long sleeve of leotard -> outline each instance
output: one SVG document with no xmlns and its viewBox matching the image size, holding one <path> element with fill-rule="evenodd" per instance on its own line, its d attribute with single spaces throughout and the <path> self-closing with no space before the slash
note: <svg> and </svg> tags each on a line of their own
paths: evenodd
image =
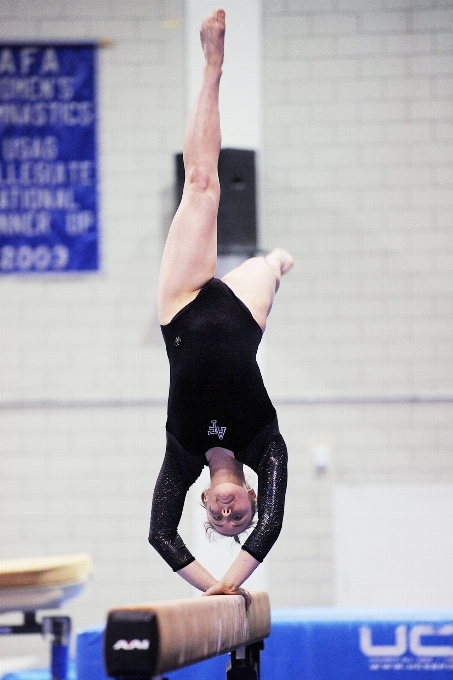
<svg viewBox="0 0 453 680">
<path fill-rule="evenodd" d="M 177 571 L 195 560 L 178 533 L 178 527 L 181 517 L 187 492 L 189 488 L 200 475 L 203 468 L 203 459 L 194 456 L 185 452 L 172 435 L 167 432 L 167 447 L 164 461 L 155 486 L 152 505 L 149 538 L 150 543 L 173 570 Z"/>
<path fill-rule="evenodd" d="M 278 425 L 277 430 L 270 438 L 266 446 L 261 438 L 262 433 L 248 450 L 242 461 L 251 467 L 258 474 L 258 521 L 256 527 L 245 542 L 242 548 L 260 562 L 262 562 L 276 541 L 280 533 L 283 520 L 286 488 L 287 484 L 287 450 L 283 438 L 278 431 Z"/>
</svg>

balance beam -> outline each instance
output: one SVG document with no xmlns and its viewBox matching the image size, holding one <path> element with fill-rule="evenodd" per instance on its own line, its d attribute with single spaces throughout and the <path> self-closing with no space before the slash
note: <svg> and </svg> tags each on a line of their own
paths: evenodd
<svg viewBox="0 0 453 680">
<path fill-rule="evenodd" d="M 0 613 L 15 612 L 23 612 L 23 624 L 11 624 L 3 623 L 0 627 L 0 635 L 31 634 L 43 634 L 51 637 L 51 674 L 53 680 L 66 680 L 68 671 L 68 655 L 71 621 L 68 616 L 44 616 L 40 622 L 36 618 L 37 610 L 58 608 L 67 600 L 76 596 L 82 589 L 92 573 L 92 562 L 88 555 L 81 554 L 66 556 L 0 560 Z"/>
<path fill-rule="evenodd" d="M 244 648 L 250 650 L 255 643 L 259 643 L 270 634 L 270 605 L 267 592 L 253 592 L 251 608 L 246 612 L 244 599 L 241 595 L 227 596 L 223 595 L 171 601 L 165 601 L 127 607 L 114 608 L 109 611 L 104 639 L 104 653 L 107 675 L 116 678 L 150 678 L 229 652 Z M 238 656 L 247 657 L 246 653 Z"/>
<path fill-rule="evenodd" d="M 0 560 L 0 613 L 16 611 L 33 612 L 39 609 L 50 609 L 59 608 L 63 602 L 77 595 L 82 589 L 91 576 L 93 568 L 91 558 L 84 554 L 53 557 L 24 558 Z"/>
</svg>

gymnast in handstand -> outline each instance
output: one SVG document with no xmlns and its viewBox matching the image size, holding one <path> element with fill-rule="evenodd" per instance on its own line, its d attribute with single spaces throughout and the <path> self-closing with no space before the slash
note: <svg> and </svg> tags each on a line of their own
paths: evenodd
<svg viewBox="0 0 453 680">
<path fill-rule="evenodd" d="M 181 202 L 172 222 L 162 257 L 158 291 L 158 312 L 170 364 L 170 383 L 167 422 L 167 446 L 165 458 L 154 490 L 149 540 L 174 571 L 205 594 L 242 594 L 249 605 L 251 596 L 241 586 L 269 552 L 281 530 L 286 489 L 287 455 L 285 444 L 278 428 L 276 413 L 264 386 L 256 360 L 256 354 L 281 276 L 293 266 L 290 253 L 278 247 L 265 257 L 250 258 L 219 280 L 214 277 L 217 255 L 217 216 L 220 194 L 217 166 L 221 141 L 218 98 L 224 51 L 225 13 L 220 8 L 203 21 L 200 36 L 205 59 L 202 84 L 187 126 L 183 149 L 185 181 Z M 209 465 L 211 484 L 202 497 L 210 527 L 224 536 L 236 536 L 251 526 L 257 506 L 258 520 L 232 565 L 219 582 L 190 553 L 177 531 L 188 489 L 200 475 L 204 465 Z M 258 499 L 244 479 L 243 464 L 252 468 L 258 475 Z"/>
</svg>

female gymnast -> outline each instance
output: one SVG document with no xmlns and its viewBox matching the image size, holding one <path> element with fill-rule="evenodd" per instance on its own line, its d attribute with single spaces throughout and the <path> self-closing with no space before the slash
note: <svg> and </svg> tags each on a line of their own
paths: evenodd
<svg viewBox="0 0 453 680">
<path fill-rule="evenodd" d="M 170 364 L 170 383 L 167 422 L 167 445 L 165 458 L 154 490 L 149 541 L 174 571 L 205 594 L 242 594 L 249 606 L 250 594 L 240 586 L 264 559 L 279 535 L 283 518 L 286 483 L 287 451 L 279 430 L 275 410 L 266 392 L 256 360 L 256 354 L 280 279 L 294 264 L 291 255 L 283 249 L 276 249 L 265 257 L 252 257 L 220 279 L 214 279 L 217 254 L 217 216 L 220 194 L 217 166 L 221 141 L 218 100 L 224 50 L 225 12 L 220 8 L 204 20 L 200 32 L 205 61 L 202 84 L 187 126 L 183 148 L 185 182 L 181 201 L 170 228 L 162 257 L 158 291 L 158 312 Z M 205 464 L 209 466 L 212 485 L 202 494 L 209 525 L 220 534 L 235 536 L 251 525 L 256 504 L 259 520 L 232 565 L 219 582 L 191 555 L 177 532 L 187 491 L 199 476 Z M 258 500 L 245 481 L 242 464 L 250 466 L 258 475 Z"/>
</svg>

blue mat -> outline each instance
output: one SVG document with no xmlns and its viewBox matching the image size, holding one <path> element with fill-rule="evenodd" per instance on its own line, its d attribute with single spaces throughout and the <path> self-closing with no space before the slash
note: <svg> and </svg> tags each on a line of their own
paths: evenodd
<svg viewBox="0 0 453 680">
<path fill-rule="evenodd" d="M 272 633 L 266 641 L 261 657 L 261 680 L 453 680 L 453 611 L 352 609 L 321 608 L 272 610 Z M 108 680 L 103 665 L 103 625 L 80 631 L 77 637 L 77 680 Z M 165 675 L 173 680 L 225 680 L 229 654 L 215 658 Z M 48 670 L 7 674 L 3 680 L 51 680 Z M 69 680 L 75 680 L 74 671 Z"/>
<path fill-rule="evenodd" d="M 272 610 L 272 629 L 261 656 L 261 680 L 268 680 L 420 680 L 453 680 L 453 611 L 305 608 Z M 77 652 L 78 680 L 107 680 L 102 662 L 102 635 L 104 627 L 79 633 Z M 173 680 L 225 680 L 228 654 L 167 674 Z"/>
<path fill-rule="evenodd" d="M 40 669 L 36 670 L 30 670 L 17 672 L 13 673 L 9 673 L 2 676 L 2 680 L 51 680 L 51 674 L 49 669 Z M 68 680 L 77 680 L 77 677 L 75 665 L 72 663 L 70 666 L 68 676 Z"/>
</svg>

